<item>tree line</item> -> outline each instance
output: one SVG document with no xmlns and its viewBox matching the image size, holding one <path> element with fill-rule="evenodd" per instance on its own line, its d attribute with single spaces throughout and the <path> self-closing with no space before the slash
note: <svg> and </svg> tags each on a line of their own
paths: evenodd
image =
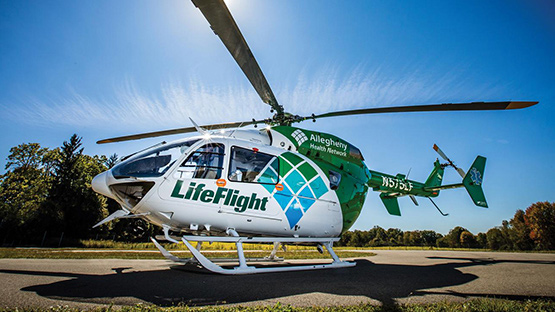
<svg viewBox="0 0 555 312">
<path fill-rule="evenodd" d="M 439 247 L 458 248 L 479 248 L 495 250 L 517 250 L 521 251 L 534 250 L 555 250 L 555 203 L 545 202 L 537 202 L 528 207 L 525 211 L 519 209 L 510 221 L 504 220 L 500 226 L 489 229 L 486 233 L 479 233 L 475 235 L 460 225 L 452 229 L 445 235 L 430 230 L 404 231 L 395 228 L 385 229 L 377 226 L 367 231 L 350 231 L 343 234 L 338 246 L 365 247 L 401 246 Z"/>
<path fill-rule="evenodd" d="M 107 239 L 132 242 L 147 241 L 149 237 L 159 232 L 157 227 L 139 219 L 127 219 L 114 221 L 93 229 L 92 226 L 120 208 L 116 202 L 94 192 L 91 187 L 92 177 L 114 166 L 118 160 L 118 155 L 104 156 L 90 156 L 85 154 L 82 145 L 82 138 L 75 134 L 60 146 L 53 149 L 42 147 L 37 143 L 25 143 L 11 148 L 5 168 L 7 173 L 0 175 L 0 245 L 5 246 L 20 246 L 24 245 L 45 246 L 78 245 L 80 239 Z M 431 230 L 415 231 L 404 231 L 395 228 L 385 229 L 377 226 L 367 231 L 350 231 L 343 234 L 338 244 L 342 246 L 363 247 L 394 246 L 417 246 L 463 248 L 484 248 L 496 250 L 555 250 L 555 203 L 538 202 L 533 204 L 524 211 L 518 209 L 511 221 L 503 221 L 501 226 L 490 229 L 485 233 L 473 234 L 465 228 L 456 226 L 446 236 Z"/>
<path fill-rule="evenodd" d="M 131 241 L 146 241 L 154 232 L 153 226 L 141 220 L 114 221 L 94 229 L 91 227 L 120 207 L 116 202 L 94 192 L 91 187 L 93 177 L 115 165 L 118 158 L 115 154 L 111 156 L 86 155 L 83 151 L 82 138 L 75 134 L 68 141 L 64 141 L 61 146 L 53 149 L 42 147 L 37 143 L 24 143 L 10 149 L 5 168 L 7 172 L 0 176 L 0 245 L 5 246 L 31 245 L 48 246 L 58 246 L 77 245 L 80 239 L 109 239 Z"/>
</svg>

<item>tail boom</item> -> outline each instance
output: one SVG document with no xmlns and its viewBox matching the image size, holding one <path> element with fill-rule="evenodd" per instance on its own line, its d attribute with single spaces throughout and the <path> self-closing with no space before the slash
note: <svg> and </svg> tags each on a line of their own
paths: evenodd
<svg viewBox="0 0 555 312">
<path fill-rule="evenodd" d="M 469 194 L 475 205 L 486 208 L 488 207 L 482 187 L 482 182 L 486 158 L 479 155 L 464 177 L 462 183 L 455 184 L 441 185 L 445 166 L 440 164 L 438 160 L 434 163 L 434 168 L 425 183 L 409 180 L 402 173 L 394 176 L 370 170 L 370 178 L 367 183 L 373 190 L 381 193 L 380 198 L 387 210 L 390 214 L 400 216 L 401 214 L 397 198 L 402 196 L 437 197 L 440 190 L 460 188 L 464 187 Z"/>
</svg>

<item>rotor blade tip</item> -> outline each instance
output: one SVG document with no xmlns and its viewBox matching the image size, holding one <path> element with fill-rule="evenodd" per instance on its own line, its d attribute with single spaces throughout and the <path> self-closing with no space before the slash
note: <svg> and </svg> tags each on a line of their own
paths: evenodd
<svg viewBox="0 0 555 312">
<path fill-rule="evenodd" d="M 508 109 L 520 109 L 529 107 L 535 105 L 539 103 L 538 101 L 513 101 L 509 103 L 509 105 L 505 108 Z"/>
</svg>

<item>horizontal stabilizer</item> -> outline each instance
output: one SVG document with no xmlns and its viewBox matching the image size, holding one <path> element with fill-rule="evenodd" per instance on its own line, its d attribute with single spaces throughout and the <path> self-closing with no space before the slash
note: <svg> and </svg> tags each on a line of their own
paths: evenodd
<svg viewBox="0 0 555 312">
<path fill-rule="evenodd" d="M 389 214 L 399 216 L 401 216 L 401 214 L 397 197 L 395 197 L 389 196 L 384 193 L 380 193 L 380 198 L 384 204 Z"/>
<path fill-rule="evenodd" d="M 437 191 L 442 190 L 460 188 L 465 186 L 461 183 L 457 184 L 453 184 L 431 187 L 424 187 L 424 190 L 427 191 Z"/>
</svg>

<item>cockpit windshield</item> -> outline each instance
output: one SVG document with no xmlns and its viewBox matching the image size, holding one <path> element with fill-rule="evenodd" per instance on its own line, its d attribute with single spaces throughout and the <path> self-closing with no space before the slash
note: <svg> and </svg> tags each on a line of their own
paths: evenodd
<svg viewBox="0 0 555 312">
<path fill-rule="evenodd" d="M 140 177 L 158 177 L 164 174 L 174 163 L 177 159 L 195 143 L 200 139 L 194 139 L 192 140 L 166 145 L 147 151 L 117 165 L 112 169 L 112 173 L 115 178 Z"/>
</svg>

